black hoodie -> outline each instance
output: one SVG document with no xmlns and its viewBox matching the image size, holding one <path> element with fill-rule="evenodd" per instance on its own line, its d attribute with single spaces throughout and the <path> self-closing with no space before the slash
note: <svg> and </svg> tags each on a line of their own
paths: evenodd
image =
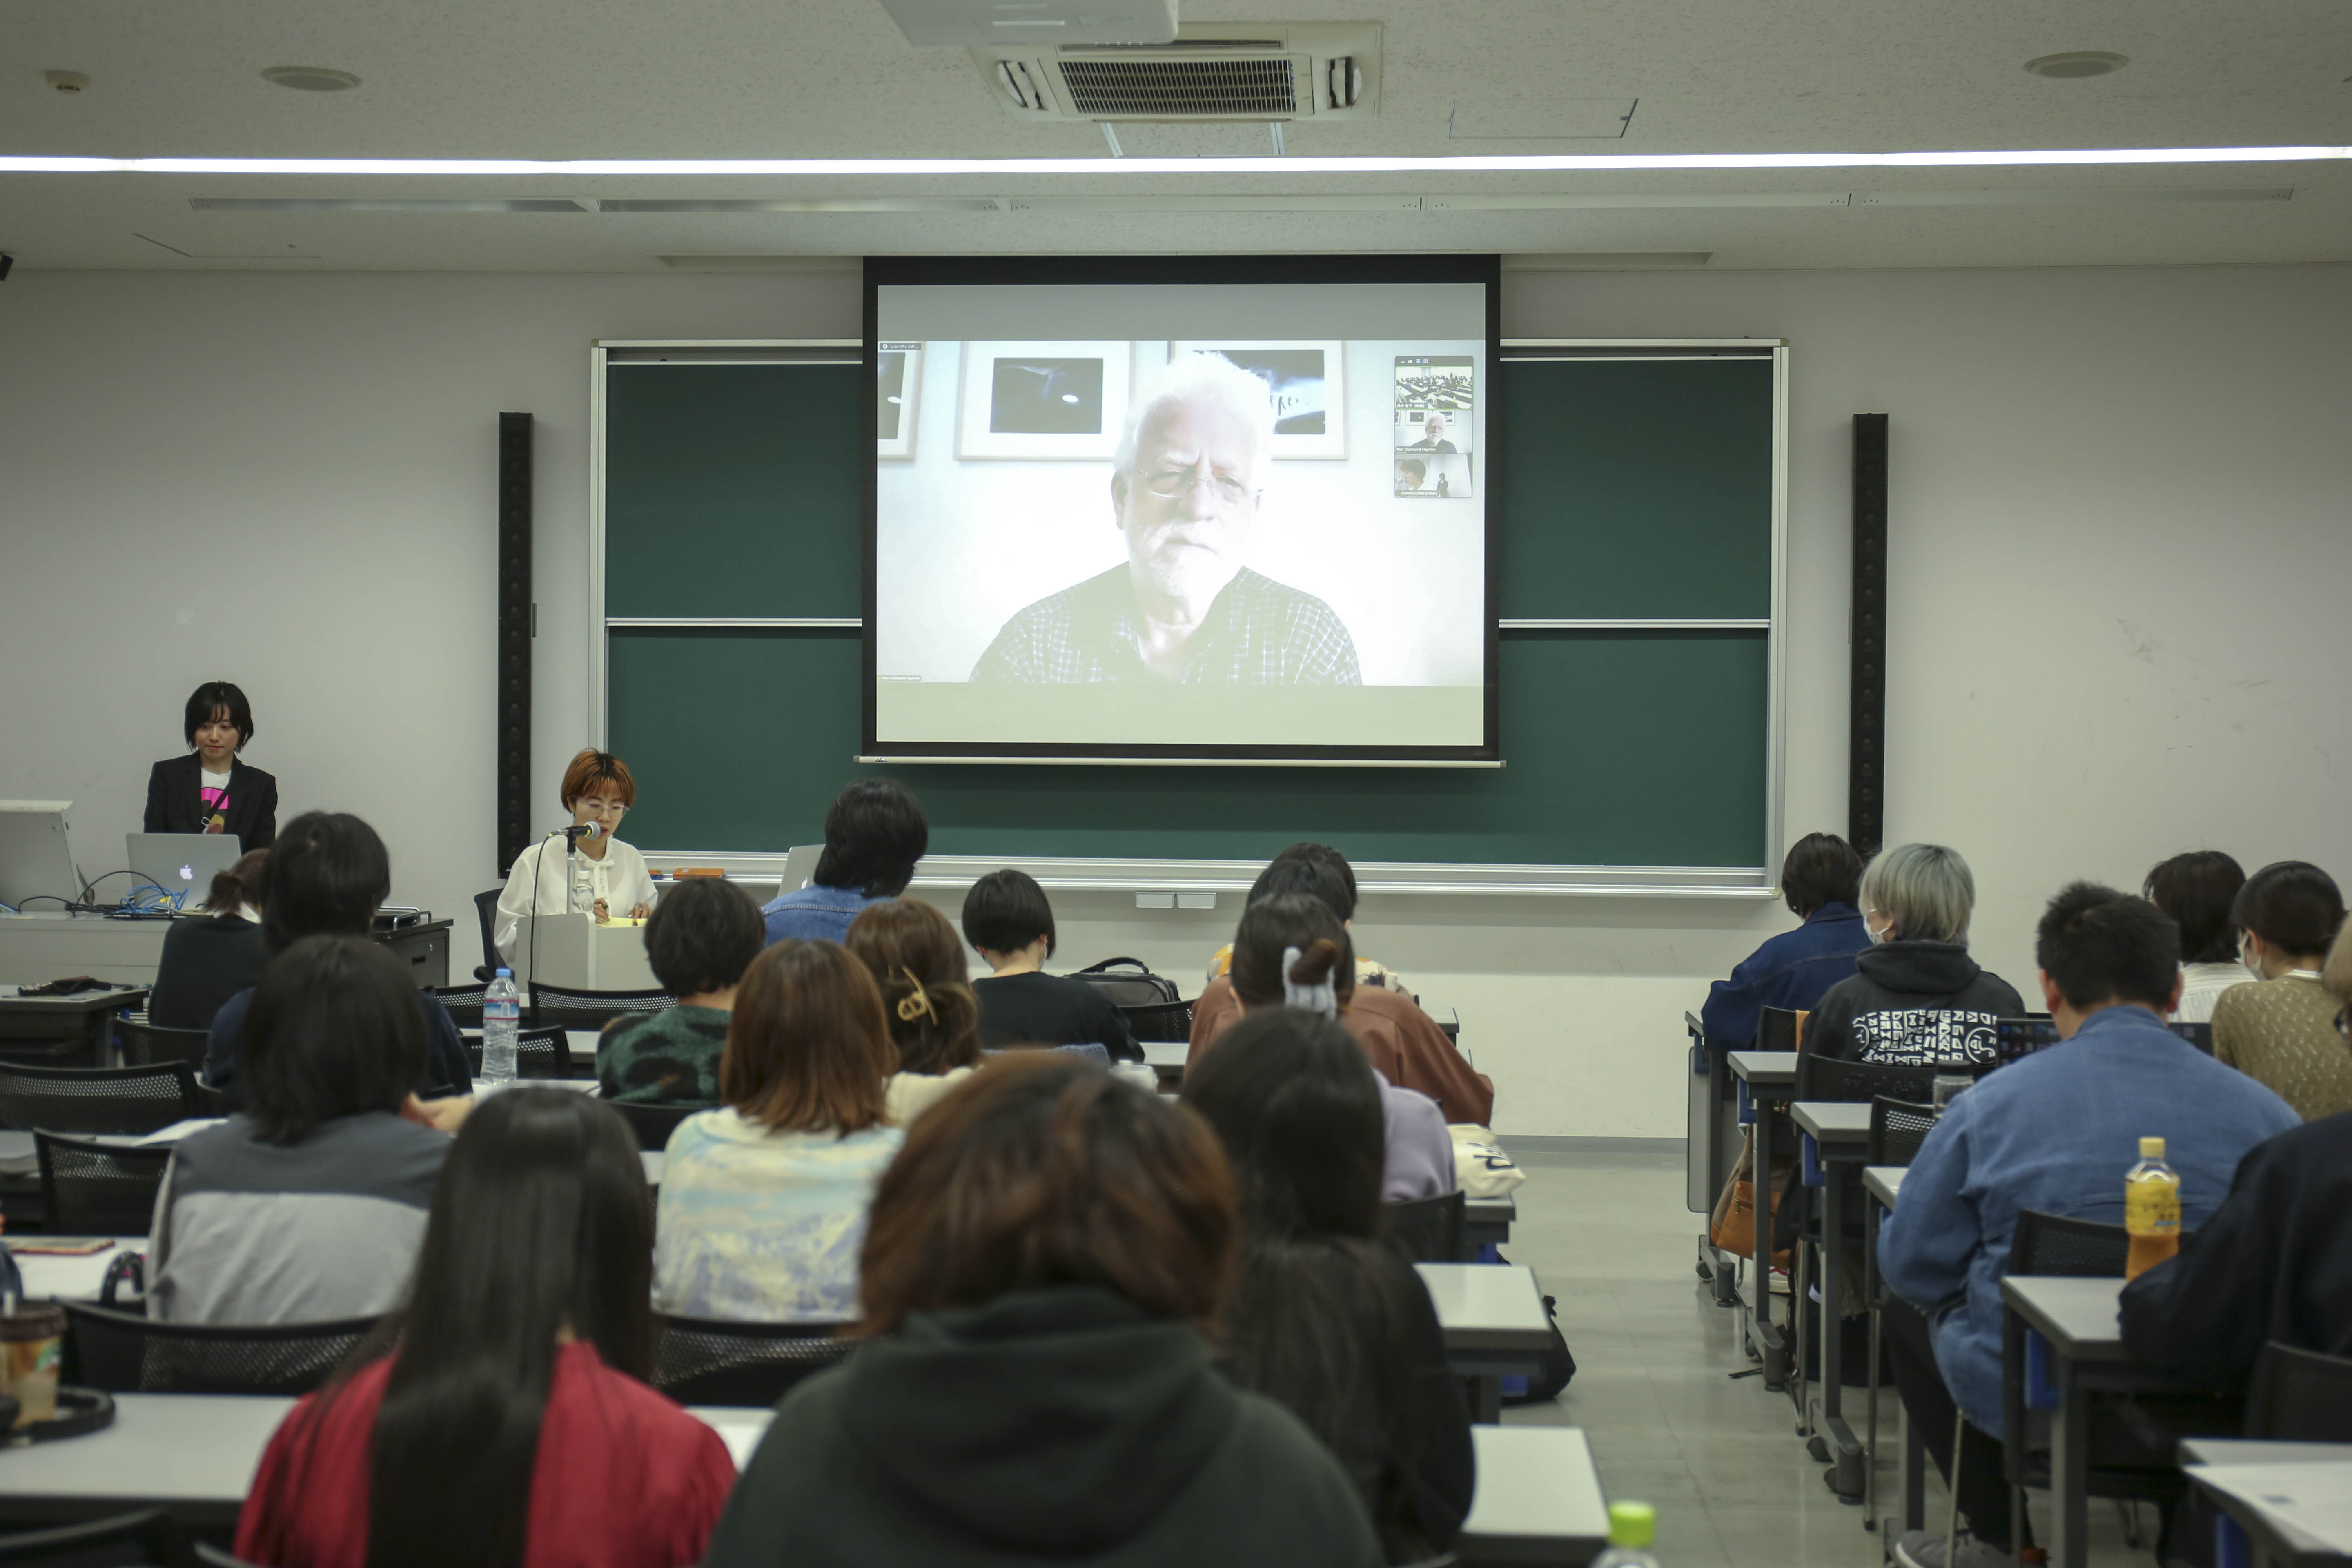
<svg viewBox="0 0 2352 1568">
<path fill-rule="evenodd" d="M 1967 1065 L 1991 1062 L 1996 1054 L 1992 1025 L 1997 1018 L 2021 1016 L 2025 1007 L 2012 986 L 1978 966 L 1962 944 L 1900 939 L 1866 949 L 1856 959 L 1857 974 L 1830 988 L 1811 1013 L 1803 1028 L 1803 1049 L 1824 1058 L 1903 1066 Z"/>
<path fill-rule="evenodd" d="M 712 1540 L 705 1568 L 1001 1565 L 1041 1563 L 1166 1568 L 1376 1568 L 1383 1557 L 1356 1490 L 1336 1462 L 1286 1410 L 1233 1387 L 1213 1369 L 1201 1335 L 1097 1287 L 1072 1286 L 1009 1294 L 980 1309 L 911 1315 L 898 1334 L 867 1342 L 842 1367 L 809 1379 L 788 1395 L 737 1487 Z"/>
</svg>

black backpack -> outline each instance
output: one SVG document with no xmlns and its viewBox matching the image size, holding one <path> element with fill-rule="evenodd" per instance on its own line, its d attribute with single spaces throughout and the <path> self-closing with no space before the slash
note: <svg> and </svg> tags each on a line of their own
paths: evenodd
<svg viewBox="0 0 2352 1568">
<path fill-rule="evenodd" d="M 1069 976 L 1097 987 L 1113 1005 L 1122 1007 L 1150 1006 L 1180 1001 L 1180 991 L 1173 982 L 1152 973 L 1139 959 L 1123 956 L 1107 959 L 1075 973 Z"/>
</svg>

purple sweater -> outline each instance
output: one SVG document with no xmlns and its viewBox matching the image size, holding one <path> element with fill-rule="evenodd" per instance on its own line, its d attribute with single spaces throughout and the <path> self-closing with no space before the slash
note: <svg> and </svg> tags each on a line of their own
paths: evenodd
<svg viewBox="0 0 2352 1568">
<path fill-rule="evenodd" d="M 1389 1202 L 1420 1199 L 1453 1192 L 1459 1186 L 1451 1136 L 1438 1103 L 1419 1092 L 1381 1082 L 1386 1145 L 1381 1200 Z"/>
</svg>

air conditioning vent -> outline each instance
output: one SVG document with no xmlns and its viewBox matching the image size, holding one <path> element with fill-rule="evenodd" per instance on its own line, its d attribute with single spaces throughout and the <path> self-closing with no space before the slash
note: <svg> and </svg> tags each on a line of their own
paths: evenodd
<svg viewBox="0 0 2352 1568">
<path fill-rule="evenodd" d="M 1375 117 L 1379 108 L 1381 28 L 1372 23 L 1228 24 L 1202 24 L 1197 36 L 1185 28 L 1168 45 L 987 47 L 971 51 L 996 102 L 1013 118 L 1039 121 L 1297 121 L 1333 117 L 1345 121 Z"/>
<path fill-rule="evenodd" d="M 1211 117 L 1290 118 L 1300 112 L 1292 59 L 1277 56 L 1273 58 L 1166 61 L 1138 59 L 1062 61 L 1062 71 L 1075 113 L 1090 118 L 1138 118 L 1159 119 Z"/>
</svg>

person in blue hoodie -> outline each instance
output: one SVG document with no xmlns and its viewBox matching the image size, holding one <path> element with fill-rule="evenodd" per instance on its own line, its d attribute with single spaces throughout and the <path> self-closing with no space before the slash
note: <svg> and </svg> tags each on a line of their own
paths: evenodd
<svg viewBox="0 0 2352 1568">
<path fill-rule="evenodd" d="M 1770 1006 L 1802 1012 L 1813 1008 L 1830 988 L 1856 973 L 1855 957 L 1873 944 L 1857 905 L 1864 862 L 1845 839 L 1835 835 L 1813 832 L 1791 846 L 1781 867 L 1780 882 L 1789 909 L 1804 923 L 1767 941 L 1724 981 L 1715 982 L 1700 1016 L 1706 1037 L 1713 1049 L 1745 1050 L 1755 1046 L 1761 1008 Z"/>
<path fill-rule="evenodd" d="M 1966 1415 L 1957 1492 L 1975 1539 L 1960 1546 L 1924 1531 L 1906 1532 L 1893 1553 L 1901 1568 L 1965 1568 L 2009 1561 L 2010 1500 L 2001 1468 L 2001 1285 L 2019 1214 L 2025 1209 L 2116 1225 L 2123 1220 L 2124 1180 L 2146 1135 L 2166 1139 L 2166 1161 L 2179 1174 L 2183 1227 L 2199 1226 L 2221 1205 L 2248 1151 L 2301 1124 L 2298 1115 L 2273 1091 L 2200 1051 L 2164 1026 L 2179 993 L 2178 925 L 2146 900 L 2091 883 L 2074 883 L 2052 900 L 2036 934 L 2041 986 L 2062 1043 L 1992 1071 L 1952 1102 L 1918 1152 L 1880 1237 L 1879 1260 L 1888 1291 L 1883 1320 L 1905 1411 L 1948 1479 L 1952 1472 L 1955 1407 Z"/>
</svg>

